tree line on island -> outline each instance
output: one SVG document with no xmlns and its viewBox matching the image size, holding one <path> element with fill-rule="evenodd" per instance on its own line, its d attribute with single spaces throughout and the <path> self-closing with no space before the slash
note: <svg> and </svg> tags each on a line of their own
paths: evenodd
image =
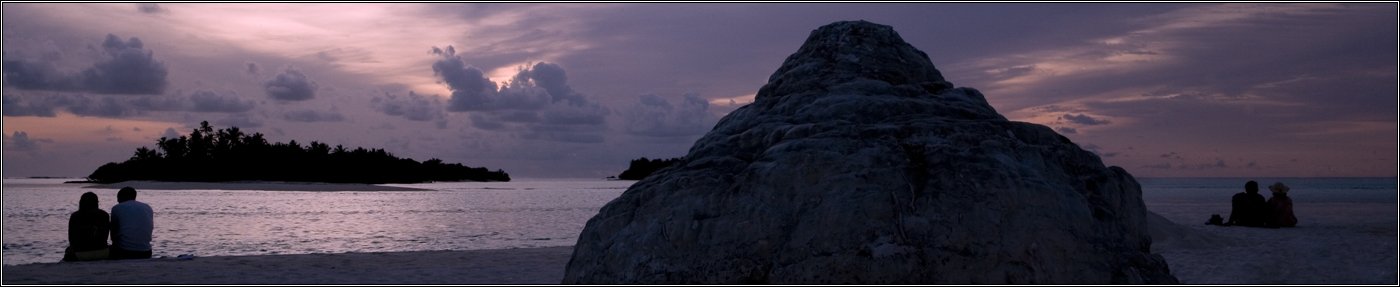
<svg viewBox="0 0 1400 287">
<path fill-rule="evenodd" d="M 622 180 L 641 180 L 655 172 L 678 163 L 682 158 L 658 159 L 650 159 L 643 157 L 631 161 L 628 169 L 619 174 L 616 178 Z"/>
<path fill-rule="evenodd" d="M 119 163 L 106 163 L 87 177 L 90 182 L 108 183 L 135 180 L 213 182 L 251 180 L 274 181 L 381 184 L 386 183 L 417 183 L 437 181 L 510 181 L 509 175 L 500 169 L 493 171 L 483 167 L 470 167 L 457 163 L 445 163 L 435 158 L 421 162 L 408 158 L 399 158 L 382 149 L 348 148 L 313 141 L 304 147 L 294 140 L 284 143 L 269 143 L 261 133 L 246 134 L 236 127 L 215 130 L 205 121 L 187 136 L 158 139 L 155 149 L 140 146 L 129 160 Z"/>
</svg>

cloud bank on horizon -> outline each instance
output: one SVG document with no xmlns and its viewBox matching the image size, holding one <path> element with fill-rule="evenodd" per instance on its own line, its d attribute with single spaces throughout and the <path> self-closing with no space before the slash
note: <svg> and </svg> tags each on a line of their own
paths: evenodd
<svg viewBox="0 0 1400 287">
<path fill-rule="evenodd" d="M 794 52 L 812 29 L 832 21 L 863 19 L 892 26 L 909 42 L 925 52 L 953 84 L 981 89 L 995 108 L 1012 119 L 1046 125 L 1138 176 L 1394 176 L 1396 172 L 1396 7 L 1394 3 L 1248 4 L 747 4 L 512 4 L 478 3 L 388 4 L 6 3 L 3 18 L 4 176 L 83 176 L 102 163 L 123 160 L 137 147 L 151 145 L 157 137 L 186 132 L 200 121 L 265 133 L 269 138 L 385 148 L 403 157 L 434 158 L 504 169 L 520 177 L 600 177 L 619 173 L 631 158 L 680 156 L 723 116 L 749 101 L 786 56 Z"/>
</svg>

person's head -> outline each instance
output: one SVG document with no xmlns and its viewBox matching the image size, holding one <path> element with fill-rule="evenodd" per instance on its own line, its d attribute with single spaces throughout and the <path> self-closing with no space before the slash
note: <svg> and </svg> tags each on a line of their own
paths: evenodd
<svg viewBox="0 0 1400 287">
<path fill-rule="evenodd" d="M 1247 182 L 1245 186 L 1246 192 L 1251 193 L 1257 193 L 1259 188 L 1257 182 L 1251 180 Z"/>
<path fill-rule="evenodd" d="M 135 189 L 130 187 L 122 187 L 117 194 L 117 200 L 119 203 L 127 201 L 136 199 L 137 193 Z"/>
<path fill-rule="evenodd" d="M 95 193 L 91 192 L 85 192 L 80 197 L 79 206 L 79 210 L 98 209 L 99 201 L 99 197 Z"/>
<path fill-rule="evenodd" d="M 1275 195 L 1286 195 L 1290 188 L 1284 184 L 1280 182 L 1277 182 L 1272 185 L 1268 187 Z"/>
</svg>

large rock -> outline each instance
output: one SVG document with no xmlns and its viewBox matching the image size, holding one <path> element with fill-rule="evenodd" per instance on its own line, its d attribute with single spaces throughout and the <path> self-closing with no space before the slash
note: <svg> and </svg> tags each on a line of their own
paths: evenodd
<svg viewBox="0 0 1400 287">
<path fill-rule="evenodd" d="M 951 87 L 925 55 L 902 40 L 889 26 L 860 21 L 834 23 L 815 29 L 798 52 L 789 57 L 759 92 L 754 102 L 729 114 L 693 146 L 681 162 L 638 182 L 590 219 L 579 238 L 563 283 L 959 283 L 986 284 L 1011 283 L 1102 284 L 1111 283 L 1177 283 L 1160 256 L 1151 254 L 1140 187 L 1133 177 L 1119 167 L 1105 167 L 1099 158 L 1043 125 L 1009 121 L 995 111 L 976 89 Z"/>
</svg>

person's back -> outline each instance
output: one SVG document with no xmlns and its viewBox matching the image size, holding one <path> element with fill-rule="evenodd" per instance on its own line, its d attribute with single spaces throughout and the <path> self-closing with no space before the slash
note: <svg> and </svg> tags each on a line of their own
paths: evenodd
<svg viewBox="0 0 1400 287">
<path fill-rule="evenodd" d="M 68 226 L 68 234 L 69 246 L 65 251 L 63 261 L 77 261 L 106 259 L 108 255 L 108 245 L 107 245 L 109 217 L 108 213 L 100 209 L 98 197 L 95 193 L 87 192 L 80 197 L 79 210 L 71 214 Z"/>
<path fill-rule="evenodd" d="M 149 205 L 135 200 L 136 196 L 136 191 L 128 186 L 118 192 L 118 204 L 112 207 L 111 218 L 112 258 L 117 259 L 133 259 L 150 258 L 152 253 L 151 245 L 153 229 L 153 211 Z"/>
<path fill-rule="evenodd" d="M 1293 204 L 1291 199 L 1287 194 L 1290 188 L 1280 182 L 1270 186 L 1269 189 L 1273 192 L 1272 197 L 1267 201 L 1270 208 L 1270 218 L 1271 226 L 1278 227 L 1294 227 L 1297 223 L 1297 219 L 1293 212 Z"/>
<path fill-rule="evenodd" d="M 1268 213 L 1268 206 L 1263 196 L 1258 193 L 1258 186 L 1256 181 L 1249 181 L 1246 185 L 1246 192 L 1238 193 L 1232 197 L 1232 210 L 1227 225 L 1251 226 L 1265 226 Z"/>
</svg>

